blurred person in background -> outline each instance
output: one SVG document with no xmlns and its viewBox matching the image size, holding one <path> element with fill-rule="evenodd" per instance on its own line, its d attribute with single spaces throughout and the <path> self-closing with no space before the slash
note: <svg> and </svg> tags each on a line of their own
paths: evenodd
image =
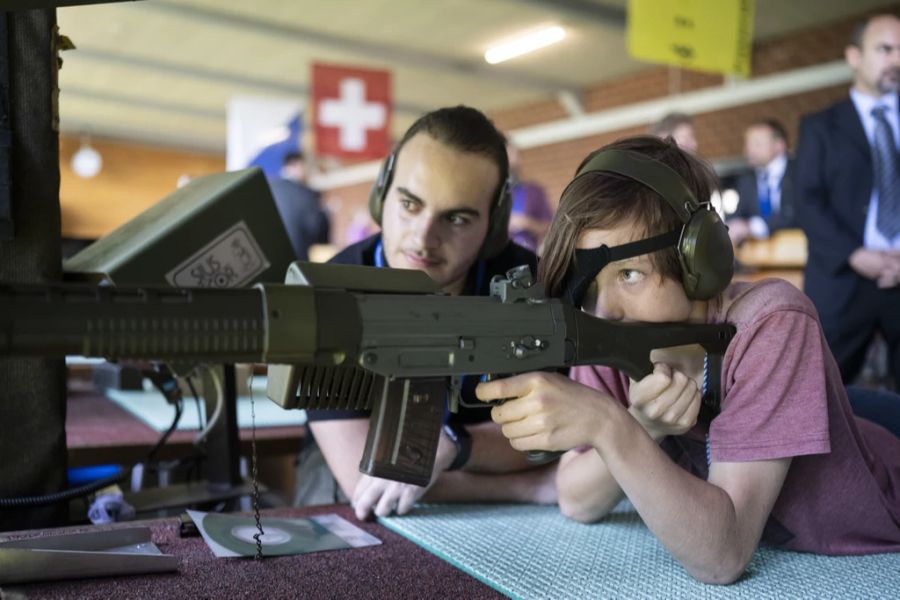
<svg viewBox="0 0 900 600">
<path fill-rule="evenodd" d="M 688 114 L 677 112 L 672 112 L 667 114 L 650 128 L 651 134 L 664 139 L 670 137 L 674 140 L 679 147 L 692 153 L 696 154 L 698 150 L 698 144 L 695 133 L 693 122 L 693 118 Z"/>
<path fill-rule="evenodd" d="M 540 254 L 540 249 L 553 216 L 553 210 L 547 198 L 544 188 L 536 182 L 524 180 L 521 175 L 518 149 L 513 144 L 507 144 L 507 150 L 509 158 L 510 180 L 512 199 L 512 210 L 510 218 L 509 229 L 510 238 L 519 245 Z"/>
<path fill-rule="evenodd" d="M 738 177 L 736 184 L 739 200 L 736 210 L 726 222 L 729 227 L 729 234 L 736 247 L 747 238 L 766 239 L 776 230 L 800 227 L 796 215 L 792 181 L 794 166 L 793 161 L 788 155 L 787 133 L 783 125 L 775 119 L 764 119 L 751 123 L 744 132 L 744 154 L 751 168 Z"/>
<path fill-rule="evenodd" d="M 314 244 L 328 244 L 330 235 L 330 221 L 327 213 L 321 205 L 321 194 L 307 185 L 308 170 L 304 155 L 299 150 L 285 154 L 280 177 L 268 180 L 278 210 L 284 224 L 298 260 L 309 260 L 309 248 Z"/>
</svg>

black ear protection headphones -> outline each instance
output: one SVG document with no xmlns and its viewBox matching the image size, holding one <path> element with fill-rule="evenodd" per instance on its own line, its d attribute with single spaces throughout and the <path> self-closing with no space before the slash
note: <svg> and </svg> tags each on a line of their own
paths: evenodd
<svg viewBox="0 0 900 600">
<path fill-rule="evenodd" d="M 508 232 L 512 203 L 509 181 L 505 180 L 499 191 L 498 195 L 492 202 L 488 218 L 488 227 L 487 234 L 479 253 L 478 258 L 491 258 L 497 255 L 502 251 L 509 241 Z M 381 225 L 384 203 L 393 178 L 397 154 L 399 150 L 390 154 L 382 164 L 375 182 L 369 193 L 369 206 L 370 214 L 377 224 Z"/>
<path fill-rule="evenodd" d="M 682 285 L 688 298 L 702 300 L 713 298 L 728 286 L 732 278 L 734 261 L 733 248 L 726 226 L 708 203 L 699 203 L 678 173 L 664 163 L 634 151 L 610 149 L 598 152 L 577 172 L 575 179 L 588 172 L 608 172 L 618 174 L 641 183 L 659 194 L 677 214 L 683 225 L 680 229 L 650 238 L 610 248 L 605 246 L 597 249 L 576 250 L 575 260 L 564 282 L 565 295 L 570 302 L 579 306 L 587 289 L 600 270 L 610 262 L 644 254 L 675 245 L 682 269 Z"/>
</svg>

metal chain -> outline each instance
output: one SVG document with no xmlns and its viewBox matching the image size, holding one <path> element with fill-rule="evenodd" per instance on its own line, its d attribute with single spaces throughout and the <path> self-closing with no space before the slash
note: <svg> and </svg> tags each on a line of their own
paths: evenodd
<svg viewBox="0 0 900 600">
<path fill-rule="evenodd" d="M 250 396 L 251 406 L 251 467 L 252 489 L 252 503 L 256 528 L 259 531 L 252 536 L 256 542 L 256 551 L 255 560 L 261 560 L 263 556 L 261 537 L 265 534 L 261 522 L 259 502 L 258 468 L 256 438 L 255 417 L 255 399 L 253 393 L 253 375 L 251 370 L 248 387 Z"/>
</svg>

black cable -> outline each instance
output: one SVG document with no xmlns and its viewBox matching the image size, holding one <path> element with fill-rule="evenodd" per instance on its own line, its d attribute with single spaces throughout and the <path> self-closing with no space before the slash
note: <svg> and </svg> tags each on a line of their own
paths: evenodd
<svg viewBox="0 0 900 600">
<path fill-rule="evenodd" d="M 162 447 L 177 427 L 183 411 L 183 401 L 180 397 L 175 404 L 176 413 L 171 424 L 164 434 L 160 437 L 152 449 L 148 453 L 143 461 L 139 461 L 143 464 L 147 464 L 155 461 L 155 457 L 160 448 Z M 133 469 L 133 465 L 129 470 Z"/>
<path fill-rule="evenodd" d="M 174 472 L 178 468 L 185 467 L 185 476 L 189 482 L 200 479 L 201 467 L 200 462 L 206 458 L 206 454 L 205 446 L 201 445 L 194 445 L 198 449 L 197 453 L 181 458 L 176 459 L 170 469 Z M 203 430 L 205 420 L 201 411 L 201 400 L 194 384 L 192 375 L 187 375 L 185 380 L 189 388 L 194 402 L 198 417 L 199 429 Z M 158 462 L 152 465 L 144 463 L 146 470 L 155 473 L 159 473 L 159 467 Z"/>
<path fill-rule="evenodd" d="M 146 464 L 153 461 L 156 454 L 177 427 L 183 411 L 183 402 L 180 396 L 174 397 L 162 384 L 153 377 L 150 378 L 170 403 L 174 401 L 176 413 L 170 426 L 159 439 L 143 460 L 128 467 L 119 473 L 73 488 L 62 491 L 44 495 L 20 497 L 0 498 L 0 509 L 25 508 L 33 508 L 51 505 L 85 496 L 105 487 L 121 482 L 129 476 L 137 464 Z"/>
<path fill-rule="evenodd" d="M 204 415 L 201 411 L 201 404 L 198 392 L 197 392 L 193 382 L 193 377 L 188 374 L 186 381 L 194 400 L 198 418 L 198 430 L 201 431 L 204 429 L 205 421 Z"/>
</svg>

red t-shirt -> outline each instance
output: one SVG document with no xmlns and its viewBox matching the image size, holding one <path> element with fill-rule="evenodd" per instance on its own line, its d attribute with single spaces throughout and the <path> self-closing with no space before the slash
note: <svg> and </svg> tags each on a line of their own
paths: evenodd
<svg viewBox="0 0 900 600">
<path fill-rule="evenodd" d="M 707 453 L 711 462 L 738 462 L 793 457 L 791 466 L 762 537 L 764 541 L 787 548 L 829 554 L 856 554 L 900 551 L 900 440 L 886 429 L 852 414 L 837 366 L 829 350 L 812 303 L 800 291 L 782 280 L 771 279 L 752 284 L 735 283 L 709 304 L 707 322 L 731 322 L 738 329 L 723 359 L 721 412 L 709 423 L 700 423 L 685 435 L 666 439 L 661 445 L 677 463 L 700 477 L 707 478 Z M 608 393 L 627 407 L 629 379 L 621 372 L 605 367 L 575 367 L 572 379 Z"/>
</svg>

